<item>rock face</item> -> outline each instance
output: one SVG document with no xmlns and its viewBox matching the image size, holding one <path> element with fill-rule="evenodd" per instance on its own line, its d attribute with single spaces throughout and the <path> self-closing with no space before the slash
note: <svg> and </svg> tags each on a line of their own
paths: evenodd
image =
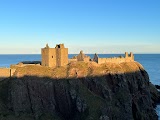
<svg viewBox="0 0 160 120">
<path fill-rule="evenodd" d="M 53 69 L 45 67 L 36 66 L 26 66 L 22 68 L 17 69 L 13 78 L 1 81 L 0 86 L 0 119 L 7 120 L 64 120 L 115 120 L 119 119 L 124 120 L 130 120 L 134 119 L 141 120 L 157 120 L 158 118 L 154 109 L 155 104 L 159 99 L 159 94 L 157 90 L 154 85 L 149 82 L 149 78 L 147 73 L 140 64 L 136 62 L 132 62 L 117 64 L 108 64 L 98 65 L 94 63 L 75 62 L 77 63 L 72 63 L 67 66 Z"/>
</svg>

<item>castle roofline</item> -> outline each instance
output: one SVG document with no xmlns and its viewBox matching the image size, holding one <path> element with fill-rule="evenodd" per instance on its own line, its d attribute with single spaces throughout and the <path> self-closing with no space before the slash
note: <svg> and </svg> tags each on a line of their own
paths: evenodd
<svg viewBox="0 0 160 120">
<path fill-rule="evenodd" d="M 64 45 L 65 44 L 57 44 L 55 48 L 65 48 Z"/>
</svg>

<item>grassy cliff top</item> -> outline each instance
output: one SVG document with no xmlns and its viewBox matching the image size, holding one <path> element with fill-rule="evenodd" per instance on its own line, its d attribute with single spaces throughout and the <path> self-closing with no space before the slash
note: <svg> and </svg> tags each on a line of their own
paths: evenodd
<svg viewBox="0 0 160 120">
<path fill-rule="evenodd" d="M 22 67 L 17 68 L 16 72 L 15 72 L 14 76 L 21 77 L 26 76 L 24 75 L 31 76 L 45 77 L 58 78 L 73 78 L 78 77 L 95 76 L 104 75 L 110 73 L 110 74 L 123 73 L 132 73 L 140 70 L 140 69 L 144 70 L 143 66 L 140 63 L 136 62 L 126 62 L 118 64 L 113 63 L 109 63 L 101 64 L 100 65 L 94 62 L 88 62 L 90 63 L 82 62 L 72 62 L 66 66 L 54 68 L 47 67 L 41 66 L 30 66 L 30 65 Z"/>
</svg>

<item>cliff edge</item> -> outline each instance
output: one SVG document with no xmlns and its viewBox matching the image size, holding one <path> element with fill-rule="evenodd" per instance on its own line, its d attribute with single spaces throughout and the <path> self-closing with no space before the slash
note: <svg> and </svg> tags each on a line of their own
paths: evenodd
<svg viewBox="0 0 160 120">
<path fill-rule="evenodd" d="M 149 78 L 147 73 L 142 66 L 142 65 L 137 62 L 129 62 L 117 64 L 110 63 L 104 64 L 99 65 L 93 62 L 88 63 L 82 62 L 73 62 L 68 65 L 64 67 L 60 67 L 52 69 L 48 67 L 36 66 L 25 66 L 17 69 L 12 78 L 7 79 L 0 82 L 0 119 L 5 120 L 73 120 L 114 120 L 118 119 L 125 120 L 151 120 L 149 119 L 156 120 L 159 119 L 154 108 L 156 103 L 159 99 L 159 94 L 157 90 L 154 85 L 149 82 Z"/>
</svg>

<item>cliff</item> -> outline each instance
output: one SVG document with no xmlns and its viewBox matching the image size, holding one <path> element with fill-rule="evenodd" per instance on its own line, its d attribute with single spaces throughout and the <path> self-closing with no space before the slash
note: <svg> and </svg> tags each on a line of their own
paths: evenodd
<svg viewBox="0 0 160 120">
<path fill-rule="evenodd" d="M 61 67 L 53 69 L 47 67 L 35 66 L 27 66 L 19 68 L 16 71 L 13 78 L 7 79 L 0 82 L 0 119 L 7 120 L 73 120 L 114 120 L 118 119 L 125 120 L 131 120 L 135 119 L 140 120 L 157 120 L 158 118 L 154 109 L 154 107 L 159 98 L 159 94 L 155 86 L 150 83 L 149 80 L 148 74 L 140 64 L 136 62 L 131 62 L 116 64 L 111 64 L 113 63 L 99 65 L 95 63 L 74 62 L 65 67 Z"/>
</svg>

